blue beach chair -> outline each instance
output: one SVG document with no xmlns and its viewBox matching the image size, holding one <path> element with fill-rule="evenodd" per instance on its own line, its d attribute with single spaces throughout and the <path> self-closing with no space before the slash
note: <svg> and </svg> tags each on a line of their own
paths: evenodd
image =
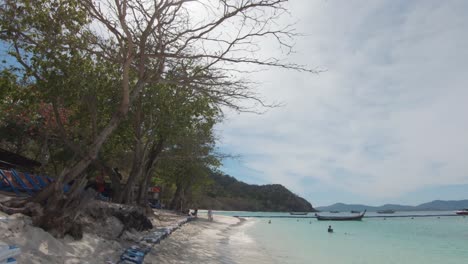
<svg viewBox="0 0 468 264">
<path fill-rule="evenodd" d="M 39 191 L 43 188 L 40 184 L 36 176 L 35 175 L 24 172 L 21 173 L 23 174 L 25 178 L 29 181 L 36 191 Z M 15 171 L 17 174 L 22 172 L 18 172 L 17 172 L 14 170 L 11 171 Z"/>
<path fill-rule="evenodd" d="M 19 197 L 20 195 L 20 191 L 17 189 L 21 187 L 15 182 L 11 176 L 11 174 L 5 173 L 7 172 L 0 169 L 0 190 L 6 191 L 9 192 L 14 191 Z"/>
<path fill-rule="evenodd" d="M 21 177 L 13 171 L 8 171 L 5 173 L 10 173 L 13 177 L 16 182 L 20 185 L 22 189 L 28 193 L 29 195 L 33 195 L 34 187 L 28 182 L 23 181 L 23 179 L 26 180 L 24 176 L 22 175 Z"/>
<path fill-rule="evenodd" d="M 16 171 L 12 169 L 11 171 L 14 176 L 22 182 L 26 186 L 25 189 L 28 189 L 32 191 L 37 192 L 41 190 L 41 189 L 37 184 L 28 174 Z"/>
<path fill-rule="evenodd" d="M 45 180 L 46 179 L 42 177 L 44 176 L 39 175 L 35 175 L 35 177 L 37 180 L 39 184 L 42 188 L 45 188 L 49 183 Z"/>
</svg>

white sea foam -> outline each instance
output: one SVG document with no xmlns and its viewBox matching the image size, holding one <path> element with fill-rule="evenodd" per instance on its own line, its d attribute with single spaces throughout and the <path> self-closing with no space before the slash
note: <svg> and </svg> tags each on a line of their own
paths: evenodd
<svg viewBox="0 0 468 264">
<path fill-rule="evenodd" d="M 242 263 L 271 264 L 278 263 L 270 257 L 268 252 L 263 248 L 259 245 L 253 236 L 249 234 L 249 230 L 255 227 L 259 222 L 258 220 L 254 219 L 248 219 L 243 223 L 239 226 L 232 229 L 229 235 L 229 243 L 227 248 L 230 261 L 227 263 L 237 263 L 242 264 Z"/>
<path fill-rule="evenodd" d="M 229 243 L 233 245 L 244 245 L 251 244 L 255 243 L 255 241 L 251 236 L 246 233 L 246 229 L 247 230 L 256 224 L 257 221 L 253 219 L 249 219 L 251 220 L 246 220 L 243 224 L 237 227 L 229 238 Z"/>
</svg>

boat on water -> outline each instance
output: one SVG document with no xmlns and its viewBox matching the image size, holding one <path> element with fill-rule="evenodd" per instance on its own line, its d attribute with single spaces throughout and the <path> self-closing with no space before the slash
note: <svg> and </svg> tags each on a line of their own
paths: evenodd
<svg viewBox="0 0 468 264">
<path fill-rule="evenodd" d="M 461 209 L 463 210 L 459 210 L 455 212 L 457 215 L 468 215 L 468 209 Z"/>
<path fill-rule="evenodd" d="M 293 215 L 306 215 L 309 213 L 307 212 L 291 212 L 288 214 Z"/>
<path fill-rule="evenodd" d="M 377 211 L 377 213 L 382 214 L 392 214 L 396 212 L 393 210 L 379 210 L 381 211 Z"/>
<path fill-rule="evenodd" d="M 359 211 L 351 210 L 351 213 L 356 214 L 356 213 L 359 214 L 361 212 Z"/>
<path fill-rule="evenodd" d="M 361 221 L 364 216 L 366 212 L 366 210 L 364 210 L 364 212 L 358 215 L 348 216 L 326 216 L 320 215 L 316 213 L 315 215 L 317 219 L 317 220 L 322 221 Z"/>
<path fill-rule="evenodd" d="M 330 211 L 330 213 L 341 213 L 338 211 Z"/>
</svg>

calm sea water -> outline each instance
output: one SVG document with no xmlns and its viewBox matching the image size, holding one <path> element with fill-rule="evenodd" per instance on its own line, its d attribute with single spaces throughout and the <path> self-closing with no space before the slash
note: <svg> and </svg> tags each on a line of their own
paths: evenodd
<svg viewBox="0 0 468 264">
<path fill-rule="evenodd" d="M 232 241 L 236 246 L 244 246 L 243 251 L 238 251 L 240 263 L 265 263 L 269 261 L 259 255 L 266 255 L 276 263 L 323 263 L 336 264 L 346 263 L 373 264 L 377 263 L 386 264 L 394 263 L 455 264 L 468 263 L 468 217 L 454 216 L 429 217 L 419 218 L 365 218 L 361 221 L 327 222 L 314 219 L 290 218 L 268 218 L 272 215 L 281 215 L 285 216 L 289 214 L 267 213 L 229 212 L 216 212 L 225 215 L 261 215 L 267 218 L 250 218 L 238 230 Z M 453 214 L 453 212 L 405 212 L 400 214 Z M 334 233 L 330 234 L 326 231 L 329 224 L 333 226 Z M 369 216 L 377 215 L 369 212 Z M 268 219 L 273 222 L 268 225 Z"/>
</svg>

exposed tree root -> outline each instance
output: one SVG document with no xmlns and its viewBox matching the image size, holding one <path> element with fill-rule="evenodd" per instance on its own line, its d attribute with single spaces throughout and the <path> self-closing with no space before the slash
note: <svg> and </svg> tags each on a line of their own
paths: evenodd
<svg viewBox="0 0 468 264">
<path fill-rule="evenodd" d="M 121 236 L 127 230 L 134 229 L 138 231 L 150 229 L 154 227 L 148 217 L 153 211 L 147 207 L 132 206 L 112 203 L 103 202 L 95 200 L 96 194 L 94 190 L 78 191 L 72 190 L 65 194 L 62 192 L 55 192 L 43 203 L 31 202 L 34 200 L 21 198 L 10 198 L 0 201 L 0 210 L 10 214 L 20 213 L 30 216 L 34 225 L 47 231 L 55 237 L 60 238 L 69 235 L 76 239 L 81 239 L 83 235 L 83 224 L 89 225 L 90 221 L 96 227 L 90 229 L 97 234 L 101 233 L 99 226 L 107 224 L 106 220 L 113 217 L 122 223 L 122 229 L 119 231 Z"/>
<path fill-rule="evenodd" d="M 153 228 L 153 226 L 151 222 L 147 216 L 145 208 L 125 205 L 105 203 L 96 201 L 88 207 L 84 213 L 89 216 L 98 221 L 112 216 L 118 219 L 123 225 L 125 230 L 134 229 L 138 231 L 141 231 Z"/>
<path fill-rule="evenodd" d="M 0 210 L 8 214 L 14 214 L 19 213 L 31 216 L 42 214 L 42 207 L 38 204 L 25 201 L 20 202 L 13 200 L 8 201 L 3 203 L 4 204 L 0 203 Z"/>
<path fill-rule="evenodd" d="M 80 215 L 86 207 L 87 204 L 95 198 L 96 194 L 92 189 L 87 191 L 78 192 L 70 191 L 68 195 L 63 194 L 63 192 L 56 192 L 43 204 L 29 201 L 29 199 L 22 199 L 14 198 L 0 203 L 0 210 L 8 214 L 14 214 L 19 213 L 27 215 L 31 217 L 34 225 L 40 227 L 49 232 L 54 236 L 59 238 L 69 234 L 76 239 L 81 239 L 83 234 L 82 227 L 78 220 Z"/>
</svg>

